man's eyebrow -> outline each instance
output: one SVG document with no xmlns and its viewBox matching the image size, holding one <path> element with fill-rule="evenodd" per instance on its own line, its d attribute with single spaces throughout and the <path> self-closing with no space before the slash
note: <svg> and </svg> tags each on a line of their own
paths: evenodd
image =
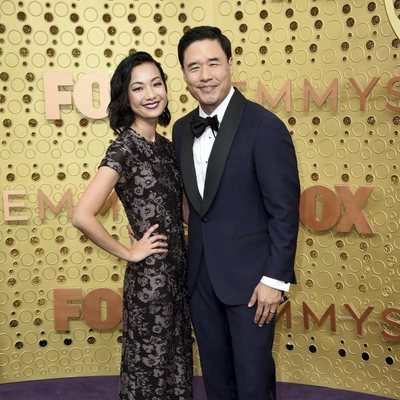
<svg viewBox="0 0 400 400">
<path fill-rule="evenodd" d="M 187 68 L 189 68 L 198 64 L 198 61 L 196 61 L 189 63 L 187 66 Z"/>
<path fill-rule="evenodd" d="M 218 61 L 221 59 L 218 57 L 211 57 L 213 58 L 208 58 L 207 61 L 209 62 Z M 189 68 L 197 64 L 199 64 L 199 62 L 197 61 L 196 61 L 189 63 L 187 66 L 187 68 Z"/>
</svg>

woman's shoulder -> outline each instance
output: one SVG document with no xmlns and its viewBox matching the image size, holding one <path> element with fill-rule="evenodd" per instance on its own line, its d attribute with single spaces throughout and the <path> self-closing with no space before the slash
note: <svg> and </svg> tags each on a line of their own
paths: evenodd
<svg viewBox="0 0 400 400">
<path fill-rule="evenodd" d="M 174 159 L 175 157 L 174 149 L 171 140 L 163 135 L 157 134 L 157 138 L 158 146 L 157 144 L 158 149 L 160 149 L 167 158 L 171 158 Z"/>
<path fill-rule="evenodd" d="M 115 140 L 121 141 L 131 140 L 131 139 L 133 135 L 133 131 L 131 128 L 127 128 L 122 131 L 116 134 L 116 136 Z"/>
<path fill-rule="evenodd" d="M 121 146 L 126 147 L 124 146 L 131 147 L 134 143 L 134 139 L 133 141 L 134 136 L 133 131 L 129 128 L 126 129 L 118 133 L 114 133 L 114 135 L 116 135 L 111 142 L 112 145 L 117 146 Z"/>
<path fill-rule="evenodd" d="M 165 136 L 161 134 L 157 133 L 158 138 L 159 142 L 165 146 L 169 147 L 172 146 L 172 142 Z"/>
<path fill-rule="evenodd" d="M 136 152 L 136 145 L 134 140 L 132 140 L 132 134 L 129 129 L 127 129 L 117 134 L 117 135 L 111 140 L 106 152 L 108 155 L 117 153 L 123 155 L 132 154 Z"/>
</svg>

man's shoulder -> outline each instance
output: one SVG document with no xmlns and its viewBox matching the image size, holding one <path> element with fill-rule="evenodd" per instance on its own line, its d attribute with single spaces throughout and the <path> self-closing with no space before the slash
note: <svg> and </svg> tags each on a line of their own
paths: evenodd
<svg viewBox="0 0 400 400">
<path fill-rule="evenodd" d="M 174 122 L 174 126 L 181 125 L 187 123 L 191 120 L 192 116 L 195 115 L 198 109 L 198 108 L 193 109 L 193 110 L 177 119 L 175 123 Z"/>
<path fill-rule="evenodd" d="M 247 114 L 252 116 L 252 118 L 257 118 L 269 120 L 273 121 L 278 122 L 278 121 L 283 122 L 281 118 L 274 112 L 265 108 L 265 107 L 254 101 L 247 98 L 245 98 L 246 100 L 246 106 L 245 111 Z"/>
<path fill-rule="evenodd" d="M 275 113 L 267 109 L 258 103 L 252 100 L 246 98 L 246 112 L 250 112 L 265 118 L 279 118 Z"/>
<path fill-rule="evenodd" d="M 283 119 L 279 117 L 276 113 L 267 109 L 261 105 L 251 100 L 246 99 L 246 104 L 242 119 L 243 123 L 247 126 L 251 123 L 252 126 L 265 127 L 265 126 L 272 127 L 276 130 L 280 132 L 287 131 L 287 127 Z"/>
<path fill-rule="evenodd" d="M 183 133 L 190 129 L 190 119 L 191 121 L 193 115 L 195 115 L 198 108 L 195 108 L 195 109 L 191 111 L 183 116 L 177 119 L 175 123 L 173 124 L 172 133 L 172 141 L 175 145 L 180 142 Z"/>
</svg>

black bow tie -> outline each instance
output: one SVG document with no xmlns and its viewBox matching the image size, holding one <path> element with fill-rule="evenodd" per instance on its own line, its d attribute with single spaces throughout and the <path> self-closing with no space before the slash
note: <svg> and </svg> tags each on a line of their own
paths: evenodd
<svg viewBox="0 0 400 400">
<path fill-rule="evenodd" d="M 219 128 L 219 124 L 218 120 L 217 115 L 212 116 L 214 117 L 209 117 L 203 118 L 199 116 L 193 116 L 192 120 L 190 122 L 191 128 L 195 137 L 198 138 L 202 135 L 207 126 L 210 126 L 213 131 L 213 132 L 217 132 Z"/>
</svg>

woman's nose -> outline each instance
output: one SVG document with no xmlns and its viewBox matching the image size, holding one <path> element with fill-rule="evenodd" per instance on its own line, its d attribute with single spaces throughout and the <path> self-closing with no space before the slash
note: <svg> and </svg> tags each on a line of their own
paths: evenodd
<svg viewBox="0 0 400 400">
<path fill-rule="evenodd" d="M 145 89 L 145 98 L 148 99 L 152 99 L 156 96 L 155 93 L 155 92 L 152 87 L 148 87 L 146 88 Z"/>
</svg>

